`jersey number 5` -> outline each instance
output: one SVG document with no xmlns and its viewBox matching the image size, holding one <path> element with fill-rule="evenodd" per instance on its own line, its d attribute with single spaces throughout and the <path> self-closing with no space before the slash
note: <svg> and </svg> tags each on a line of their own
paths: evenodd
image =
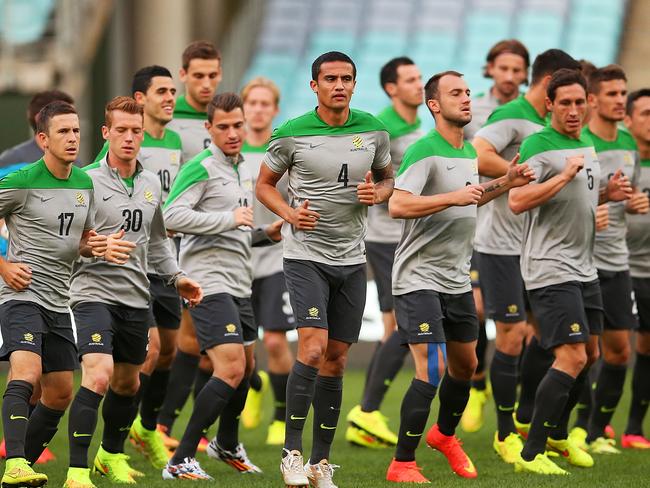
<svg viewBox="0 0 650 488">
<path fill-rule="evenodd" d="M 60 223 L 59 230 L 59 236 L 68 236 L 70 231 L 71 225 L 74 217 L 74 213 L 62 213 L 57 217 Z"/>
</svg>

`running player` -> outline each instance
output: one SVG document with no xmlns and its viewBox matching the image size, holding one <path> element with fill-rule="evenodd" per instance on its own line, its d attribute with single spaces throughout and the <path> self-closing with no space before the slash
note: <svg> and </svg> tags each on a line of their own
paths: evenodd
<svg viewBox="0 0 650 488">
<path fill-rule="evenodd" d="M 268 356 L 268 374 L 263 371 L 258 371 L 259 385 L 251 385 L 242 415 L 242 424 L 248 428 L 255 428 L 261 421 L 264 386 L 270 382 L 273 391 L 274 401 L 273 419 L 268 429 L 266 443 L 272 445 L 282 445 L 284 441 L 286 406 L 286 386 L 294 359 L 286 337 L 286 332 L 295 328 L 293 315 L 283 272 L 281 245 L 253 249 L 253 279 L 251 300 L 257 325 L 264 329 L 263 342 Z M 272 121 L 279 111 L 279 89 L 270 79 L 259 77 L 248 82 L 241 92 L 247 128 L 246 139 L 242 148 L 242 155 L 255 183 L 264 154 L 267 150 L 272 131 Z M 273 224 L 278 218 L 253 197 L 254 222 L 256 226 Z M 281 182 L 282 192 L 286 199 L 287 178 Z"/>
<path fill-rule="evenodd" d="M 526 335 L 526 301 L 519 261 L 523 228 L 523 216 L 514 215 L 508 207 L 507 196 L 503 196 L 482 208 L 477 228 L 475 244 L 486 316 L 495 320 L 497 332 L 494 356 L 489 370 L 497 414 L 498 429 L 494 436 L 493 448 L 506 463 L 513 463 L 518 456 L 522 446 L 513 421 L 517 390 L 519 358 Z M 547 109 L 545 104 L 546 90 L 552 74 L 560 68 L 579 69 L 579 64 L 570 56 L 561 50 L 551 49 L 538 55 L 532 67 L 531 86 L 526 94 L 496 109 L 490 116 L 486 124 L 476 135 L 474 142 L 479 158 L 479 173 L 486 178 L 505 174 L 507 161 L 516 155 L 523 138 L 544 128 Z M 528 378 L 522 373 L 522 396 Z M 550 355 L 542 351 L 543 359 Z M 543 365 L 541 369 L 542 376 L 546 369 Z"/>
<path fill-rule="evenodd" d="M 593 362 L 598 355 L 598 336 L 602 330 L 602 301 L 593 254 L 596 206 L 599 202 L 624 200 L 631 190 L 629 182 L 619 169 L 599 191 L 600 167 L 590 136 L 581 133 L 586 110 L 586 81 L 578 70 L 563 69 L 555 72 L 547 87 L 547 105 L 551 113 L 551 125 L 526 139 L 521 148 L 521 160 L 529 164 L 538 176 L 538 183 L 510 191 L 509 206 L 517 215 L 527 211 L 525 215 L 521 261 L 521 270 L 533 313 L 538 323 L 540 346 L 554 353 L 554 361 L 538 386 L 532 420 L 525 445 L 515 462 L 515 471 L 543 474 L 567 474 L 544 454 L 547 443 L 554 449 L 562 452 L 571 464 L 586 467 L 594 465 L 591 456 L 567 440 L 567 427 L 570 414 L 581 391 L 581 382 L 575 378 L 585 378 L 588 364 Z"/>
<path fill-rule="evenodd" d="M 377 288 L 384 329 L 383 336 L 377 347 L 369 365 L 361 404 L 354 407 L 346 417 L 350 425 L 346 432 L 346 439 L 355 444 L 367 447 L 383 447 L 397 444 L 397 435 L 390 430 L 384 417 L 378 409 L 390 384 L 401 368 L 408 350 L 396 329 L 396 323 L 391 285 L 391 276 L 395 252 L 401 231 L 401 221 L 390 219 L 387 202 L 368 208 L 368 231 L 366 237 L 366 248 L 368 263 L 372 270 Z M 417 111 L 423 100 L 423 86 L 420 71 L 411 58 L 399 57 L 391 60 L 383 66 L 380 75 L 380 83 L 392 103 L 376 116 L 389 130 L 392 164 L 395 172 L 399 169 L 405 149 L 423 135 Z"/>
<path fill-rule="evenodd" d="M 0 180 L 0 217 L 5 218 L 10 232 L 10 239 L 7 260 L 0 258 L 0 275 L 3 281 L 0 290 L 0 326 L 3 341 L 0 350 L 0 358 L 10 363 L 9 381 L 3 396 L 2 417 L 7 459 L 1 486 L 41 486 L 47 483 L 47 475 L 34 472 L 30 465 L 35 462 L 57 431 L 58 424 L 72 397 L 73 371 L 77 366 L 76 348 L 68 304 L 69 281 L 73 263 L 81 255 L 102 257 L 106 251 L 107 237 L 95 235 L 92 215 L 93 185 L 91 179 L 73 164 L 78 154 L 80 135 L 78 115 L 73 106 L 63 101 L 53 101 L 39 112 L 35 130 L 39 145 L 44 151 L 44 157 Z M 30 416 L 30 400 L 36 385 L 40 385 L 42 393 L 39 401 Z"/>
<path fill-rule="evenodd" d="M 479 186 L 477 155 L 470 142 L 464 142 L 463 128 L 471 120 L 470 91 L 460 73 L 452 70 L 433 75 L 425 87 L 425 101 L 436 122 L 436 129 L 410 147 L 406 152 L 397 176 L 395 191 L 390 201 L 390 216 L 404 219 L 401 239 L 395 255 L 393 282 L 398 326 L 403 341 L 408 344 L 415 362 L 416 374 L 402 402 L 399 437 L 395 457 L 388 468 L 387 481 L 429 483 L 415 463 L 415 451 L 425 428 L 432 401 L 440 384 L 440 407 L 438 419 L 426 435 L 427 444 L 445 455 L 453 471 L 463 478 L 475 478 L 478 473 L 454 433 L 469 396 L 470 381 L 477 364 L 475 349 L 478 335 L 478 324 L 469 273 L 478 204 L 482 205 L 512 188 L 527 184 L 534 176 L 525 165 L 517 165 L 517 157 L 509 164 L 506 175 Z"/>
<path fill-rule="evenodd" d="M 636 360 L 633 371 L 632 382 L 632 395 L 627 425 L 621 440 L 621 446 L 625 448 L 650 449 L 650 441 L 643 434 L 643 423 L 650 401 L 650 213 L 648 213 L 648 199 L 650 195 L 650 89 L 642 89 L 629 94 L 627 101 L 625 124 L 637 143 L 640 156 L 640 172 L 636 186 L 643 192 L 633 194 L 628 203 L 628 207 L 634 211 L 628 217 L 627 243 L 629 250 L 629 263 L 640 326 L 636 339 Z"/>
<path fill-rule="evenodd" d="M 159 177 L 144 169 L 137 159 L 144 132 L 143 107 L 130 97 L 117 97 L 107 104 L 102 135 L 109 143 L 107 158 L 84 168 L 94 184 L 97 205 L 95 216 L 98 229 L 109 234 L 109 242 L 117 240 L 114 256 L 121 266 L 98 260 L 85 260 L 76 264 L 71 281 L 71 303 L 77 328 L 77 342 L 82 363 L 81 386 L 71 406 L 68 429 L 70 454 L 70 465 L 65 486 L 79 488 L 93 488 L 87 465 L 88 449 L 96 427 L 99 405 L 105 394 L 102 412 L 104 423 L 103 439 L 94 461 L 94 469 L 116 483 L 135 483 L 134 477 L 142 474 L 130 468 L 124 450 L 124 443 L 137 412 L 138 375 L 146 356 L 150 321 L 149 308 L 150 295 L 147 267 L 174 284 L 181 295 L 194 305 L 201 301 L 202 291 L 199 285 L 185 276 L 179 269 L 165 230 L 161 207 L 162 194 Z"/>
<path fill-rule="evenodd" d="M 174 113 L 174 117 L 167 127 L 180 134 L 182 144 L 182 161 L 187 162 L 210 145 L 210 136 L 205 127 L 207 116 L 207 106 L 213 98 L 222 78 L 221 55 L 212 43 L 205 41 L 194 41 L 187 46 L 182 55 L 182 67 L 180 71 L 180 78 L 184 85 L 185 93 L 177 98 Z M 182 313 L 180 328 L 178 335 L 177 351 L 172 364 L 168 383 L 175 386 L 166 392 L 166 396 L 158 416 L 159 429 L 168 448 L 176 448 L 178 441 L 170 437 L 174 422 L 185 404 L 194 384 L 195 397 L 211 375 L 211 365 L 206 355 L 200 362 L 200 352 L 190 314 L 185 308 Z M 204 452 L 209 441 L 203 437 L 199 450 Z M 196 381 L 188 380 L 196 375 Z"/>
<path fill-rule="evenodd" d="M 206 293 L 206 299 L 191 312 L 201 350 L 212 362 L 213 374 L 196 398 L 190 420 L 178 447 L 162 472 L 163 479 L 212 479 L 200 466 L 194 457 L 204 431 L 220 417 L 218 434 L 210 443 L 207 451 L 209 456 L 223 461 L 242 472 L 253 473 L 262 472 L 249 459 L 243 446 L 238 440 L 238 419 L 244 406 L 248 389 L 248 378 L 254 366 L 254 345 L 257 338 L 257 331 L 250 298 L 252 282 L 252 244 L 279 242 L 280 221 L 251 233 L 253 223 L 252 196 L 252 179 L 247 167 L 242 165 L 241 150 L 246 132 L 242 100 L 235 93 L 225 93 L 216 96 L 208 106 L 207 126 L 213 143 L 184 166 L 172 188 L 165 210 L 168 228 L 183 232 L 180 255 L 181 266 L 196 274 Z"/>
<path fill-rule="evenodd" d="M 638 320 L 633 316 L 632 285 L 629 269 L 629 256 L 626 243 L 626 202 L 611 202 L 607 204 L 608 210 L 608 228 L 596 233 L 594 255 L 602 296 L 604 312 L 604 328 L 601 340 L 602 361 L 595 380 L 596 385 L 587 432 L 582 431 L 586 436 L 579 437 L 582 444 L 586 439 L 592 453 L 620 453 L 614 446 L 615 441 L 605 437 L 605 427 L 609 424 L 623 391 L 630 353 L 630 343 L 631 331 L 638 327 Z M 619 130 L 616 125 L 624 120 L 627 94 L 627 81 L 624 71 L 619 66 L 610 65 L 593 71 L 588 79 L 589 101 L 591 116 L 585 132 L 593 141 L 601 167 L 601 187 L 606 186 L 608 179 L 605 175 L 611 176 L 620 170 L 634 182 L 634 177 L 638 172 L 638 154 L 635 140 L 627 131 Z M 628 211 L 632 211 L 631 201 L 627 203 Z M 645 194 L 640 194 L 642 203 L 645 199 Z"/>
<path fill-rule="evenodd" d="M 495 84 L 486 92 L 480 93 L 472 99 L 472 121 L 464 128 L 464 133 L 467 140 L 472 140 L 477 131 L 484 125 L 492 111 L 501 105 L 515 99 L 519 94 L 519 89 L 522 84 L 527 84 L 527 79 L 530 60 L 528 51 L 522 43 L 515 39 L 499 41 L 489 51 L 486 58 L 486 65 L 484 69 L 484 77 L 493 79 Z M 469 401 L 461 419 L 461 426 L 465 432 L 476 432 L 483 426 L 483 408 L 490 394 L 487 383 L 485 367 L 487 347 L 487 337 L 485 329 L 485 317 L 482 296 L 480 286 L 478 265 L 476 255 L 473 253 L 471 271 L 473 292 L 479 320 L 479 336 L 477 344 L 477 352 L 478 362 L 477 369 L 473 378 Z M 483 209 L 478 211 L 480 221 Z"/>
<path fill-rule="evenodd" d="M 327 461 L 338 421 L 342 397 L 342 379 L 350 345 L 358 340 L 366 294 L 366 276 L 364 242 L 368 206 L 385 202 L 393 191 L 393 174 L 390 159 L 388 134 L 383 124 L 366 112 L 350 109 L 349 104 L 355 86 L 356 66 L 347 55 L 335 51 L 323 54 L 313 61 L 310 86 L 318 100 L 318 107 L 302 116 L 288 121 L 275 131 L 258 177 L 257 196 L 261 202 L 288 223 L 283 228 L 285 275 L 298 330 L 298 354 L 287 384 L 286 434 L 281 470 L 286 486 L 333 487 L 332 477 L 334 466 Z M 312 402 L 314 408 L 312 455 L 303 468 L 302 431 Z M 275 186 L 288 170 L 290 205 Z"/>
</svg>

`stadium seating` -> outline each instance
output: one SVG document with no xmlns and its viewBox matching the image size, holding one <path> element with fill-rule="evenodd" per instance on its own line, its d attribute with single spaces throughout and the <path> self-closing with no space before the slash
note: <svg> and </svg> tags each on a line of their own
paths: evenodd
<svg viewBox="0 0 650 488">
<path fill-rule="evenodd" d="M 339 50 L 350 54 L 358 65 L 358 79 L 353 106 L 375 112 L 388 102 L 379 84 L 379 69 L 391 56 L 410 55 L 420 66 L 425 77 L 444 69 L 457 69 L 463 72 L 472 90 L 479 93 L 490 85 L 481 75 L 487 50 L 494 42 L 504 38 L 517 37 L 529 47 L 532 57 L 550 47 L 561 47 L 578 58 L 586 58 L 598 65 L 615 62 L 625 13 L 626 0 L 361 0 L 352 2 L 345 0 L 269 0 L 257 50 L 242 82 L 262 73 L 275 80 L 283 91 L 293 95 L 282 99 L 280 119 L 297 116 L 315 105 L 315 99 L 307 88 L 310 77 L 310 63 L 320 54 L 329 50 Z"/>
</svg>

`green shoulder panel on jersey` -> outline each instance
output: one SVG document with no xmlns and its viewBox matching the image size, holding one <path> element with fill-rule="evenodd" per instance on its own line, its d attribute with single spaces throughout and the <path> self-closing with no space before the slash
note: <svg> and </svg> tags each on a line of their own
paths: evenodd
<svg viewBox="0 0 650 488">
<path fill-rule="evenodd" d="M 105 141 L 105 142 L 100 151 L 97 155 L 94 160 L 94 162 L 98 162 L 104 159 L 108 151 L 109 145 L 108 141 Z"/>
<path fill-rule="evenodd" d="M 593 142 L 590 136 L 583 131 L 579 139 L 574 139 L 560 133 L 549 125 L 539 132 L 535 133 L 524 139 L 520 148 L 520 164 L 525 162 L 536 155 L 545 152 L 559 150 L 568 150 L 586 147 L 593 147 Z"/>
<path fill-rule="evenodd" d="M 264 153 L 268 150 L 269 144 L 268 142 L 264 144 L 259 146 L 255 146 L 251 145 L 247 142 L 244 142 L 241 151 L 242 154 L 249 153 Z"/>
<path fill-rule="evenodd" d="M 375 117 L 385 125 L 388 130 L 389 136 L 392 139 L 400 137 L 411 133 L 419 129 L 421 125 L 421 121 L 419 116 L 413 124 L 410 124 L 403 119 L 396 111 L 392 105 L 387 107 Z"/>
<path fill-rule="evenodd" d="M 207 113 L 198 111 L 189 104 L 186 99 L 185 95 L 182 95 L 177 98 L 173 116 L 176 119 L 194 119 L 207 120 Z"/>
<path fill-rule="evenodd" d="M 287 121 L 275 130 L 271 138 L 271 142 L 277 139 L 288 137 L 319 136 L 337 136 L 349 134 L 378 131 L 388 131 L 383 123 L 370 113 L 354 109 L 350 109 L 350 116 L 344 125 L 340 126 L 331 126 L 327 124 L 320 118 L 315 109 L 303 115 Z"/>
<path fill-rule="evenodd" d="M 50 173 L 43 159 L 41 159 L 9 174 L 0 180 L 0 189 L 55 189 L 59 188 L 76 189 L 93 189 L 92 179 L 81 169 L 73 165 L 69 179 L 59 179 Z"/>
<path fill-rule="evenodd" d="M 617 130 L 617 137 L 615 141 L 608 141 L 601 138 L 592 132 L 589 127 L 585 127 L 582 132 L 592 138 L 597 153 L 616 150 L 625 150 L 634 151 L 638 150 L 637 145 L 633 137 L 629 132 L 621 130 Z"/>
<path fill-rule="evenodd" d="M 429 157 L 436 157 L 466 159 L 473 159 L 477 157 L 476 151 L 472 144 L 466 141 L 461 149 L 453 147 L 448 141 L 443 138 L 437 130 L 433 129 L 428 134 L 409 146 L 405 153 L 401 164 L 396 176 L 399 176 L 406 171 L 409 167 L 418 162 Z"/>
<path fill-rule="evenodd" d="M 542 125 L 546 125 L 546 120 L 540 116 L 531 104 L 522 95 L 517 98 L 509 102 L 499 106 L 491 113 L 484 125 L 486 126 L 500 121 L 512 119 L 521 119 L 528 120 L 534 123 Z"/>
<path fill-rule="evenodd" d="M 150 135 L 145 131 L 144 135 L 144 139 L 142 143 L 142 147 L 155 147 L 169 149 L 174 150 L 178 150 L 182 149 L 182 144 L 181 139 L 177 132 L 169 129 L 165 129 L 163 137 L 159 139 L 155 138 Z"/>
<path fill-rule="evenodd" d="M 202 164 L 203 160 L 212 155 L 210 149 L 205 149 L 200 153 L 183 165 L 180 170 L 173 183 L 164 206 L 166 208 L 185 191 L 193 185 L 201 181 L 208 179 L 209 175 L 206 169 Z"/>
<path fill-rule="evenodd" d="M 96 161 L 87 165 L 82 168 L 83 171 L 87 172 L 94 169 L 99 168 L 101 164 L 101 158 L 100 160 L 96 160 Z"/>
<path fill-rule="evenodd" d="M 650 167 L 650 159 L 643 159 L 640 161 L 640 165 L 644 167 Z"/>
</svg>

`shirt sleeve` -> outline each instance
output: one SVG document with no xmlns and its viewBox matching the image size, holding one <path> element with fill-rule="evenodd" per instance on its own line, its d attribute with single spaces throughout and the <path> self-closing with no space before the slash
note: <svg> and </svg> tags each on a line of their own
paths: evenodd
<svg viewBox="0 0 650 488">
<path fill-rule="evenodd" d="M 0 179 L 0 218 L 4 218 L 10 214 L 21 210 L 25 203 L 29 190 L 21 184 L 22 172 L 17 171 Z"/>
<path fill-rule="evenodd" d="M 515 125 L 512 119 L 507 119 L 488 124 L 478 130 L 475 136 L 484 139 L 494 147 L 497 153 L 500 153 L 516 139 L 517 134 Z"/>
<path fill-rule="evenodd" d="M 84 232 L 95 228 L 95 215 L 96 209 L 94 195 L 94 191 L 91 191 L 90 194 L 89 204 L 85 222 L 84 225 Z"/>
<path fill-rule="evenodd" d="M 389 134 L 385 131 L 378 131 L 376 137 L 377 142 L 376 145 L 376 149 L 372 165 L 372 169 L 382 169 L 386 167 L 391 163 L 390 148 Z"/>
<path fill-rule="evenodd" d="M 432 176 L 429 170 L 430 166 L 424 158 L 408 166 L 396 179 L 394 187 L 395 189 L 407 191 L 415 195 L 421 195 L 424 188 L 427 182 Z"/>
<path fill-rule="evenodd" d="M 154 270 L 155 274 L 163 276 L 172 276 L 179 272 L 177 261 L 172 251 L 171 244 L 168 238 L 163 217 L 163 213 L 160 205 L 158 205 L 154 214 L 152 222 L 147 259 L 149 266 Z"/>
<path fill-rule="evenodd" d="M 216 235 L 236 228 L 234 214 L 232 211 L 215 212 L 205 212 L 194 210 L 198 203 L 202 198 L 207 184 L 207 180 L 203 180 L 193 184 L 186 189 L 164 208 L 164 218 L 168 229 L 186 234 L 195 235 Z"/>
<path fill-rule="evenodd" d="M 295 145 L 294 141 L 292 137 L 282 137 L 271 141 L 263 160 L 267 167 L 276 173 L 283 174 L 292 166 L 294 161 Z"/>
</svg>

